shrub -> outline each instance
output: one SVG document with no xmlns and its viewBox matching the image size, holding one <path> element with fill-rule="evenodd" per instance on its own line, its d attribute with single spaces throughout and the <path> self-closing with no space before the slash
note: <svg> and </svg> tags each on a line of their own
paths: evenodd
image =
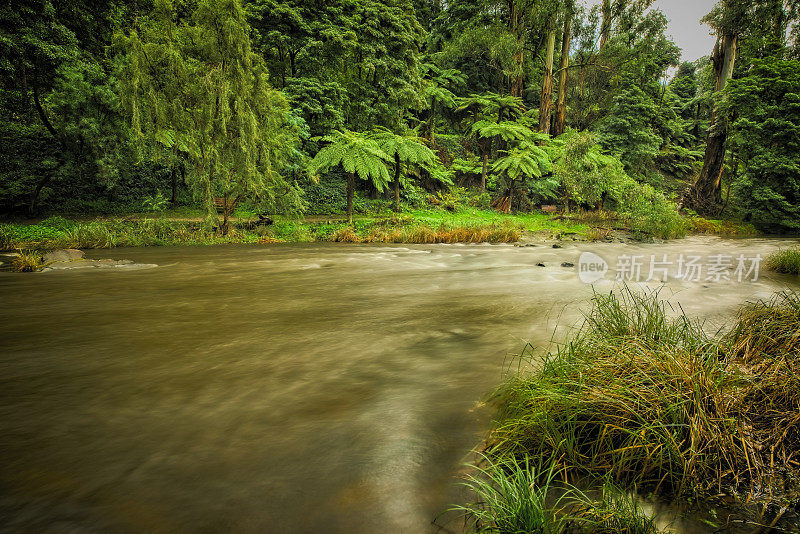
<svg viewBox="0 0 800 534">
<path fill-rule="evenodd" d="M 766 261 L 766 268 L 773 271 L 781 273 L 800 275 L 800 248 L 798 248 L 781 250 L 769 256 Z"/>
</svg>

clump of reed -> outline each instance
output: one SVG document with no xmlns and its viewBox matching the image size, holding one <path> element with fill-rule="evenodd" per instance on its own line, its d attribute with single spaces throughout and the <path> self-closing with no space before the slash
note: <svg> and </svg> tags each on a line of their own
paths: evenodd
<svg viewBox="0 0 800 534">
<path fill-rule="evenodd" d="M 41 253 L 37 251 L 28 251 L 20 250 L 12 261 L 12 269 L 17 272 L 35 272 L 40 270 L 47 265 L 46 264 Z"/>
<path fill-rule="evenodd" d="M 552 496 L 558 485 L 553 464 L 533 463 L 528 455 L 521 458 L 507 457 L 492 458 L 484 456 L 480 465 L 474 467 L 464 483 L 476 499 L 473 503 L 451 507 L 451 511 L 462 514 L 470 531 L 481 532 L 513 533 L 532 532 L 547 534 L 558 534 L 564 532 L 570 518 L 565 512 L 568 504 L 569 490 L 560 492 L 560 496 L 554 500 Z"/>
<path fill-rule="evenodd" d="M 800 248 L 792 248 L 778 251 L 769 256 L 765 263 L 766 269 L 780 273 L 800 275 Z"/>
<path fill-rule="evenodd" d="M 664 495 L 689 495 L 700 499 L 712 494 L 747 494 L 751 500 L 790 501 L 797 498 L 800 445 L 800 383 L 794 358 L 800 353 L 800 297 L 787 293 L 773 300 L 744 307 L 727 335 L 709 336 L 698 323 L 658 298 L 658 293 L 640 294 L 627 290 L 606 296 L 597 295 L 582 327 L 560 349 L 545 356 L 533 376 L 515 376 L 491 397 L 498 409 L 497 423 L 487 439 L 486 450 L 491 457 L 551 457 L 557 471 L 568 477 L 608 478 L 625 487 L 636 487 Z M 782 476 L 780 492 L 775 484 L 775 476 Z"/>
</svg>

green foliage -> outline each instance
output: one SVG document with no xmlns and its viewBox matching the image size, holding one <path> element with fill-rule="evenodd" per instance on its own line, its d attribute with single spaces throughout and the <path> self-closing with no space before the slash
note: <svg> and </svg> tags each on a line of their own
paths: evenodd
<svg viewBox="0 0 800 534">
<path fill-rule="evenodd" d="M 541 147 L 531 143 L 521 143 L 521 145 L 503 153 L 505 154 L 497 160 L 492 167 L 493 172 L 497 173 L 502 177 L 499 185 L 501 189 L 512 191 L 522 188 L 527 194 L 532 196 L 537 200 L 547 200 L 555 198 L 558 181 L 551 176 L 543 177 L 551 172 L 552 166 L 548 152 Z"/>
<path fill-rule="evenodd" d="M 776 272 L 788 274 L 800 275 L 800 249 L 796 248 L 789 249 L 783 249 L 769 256 L 766 260 L 766 268 Z"/>
<path fill-rule="evenodd" d="M 312 2 L 304 0 L 254 0 L 248 4 L 249 20 L 253 28 L 255 46 L 264 57 L 271 73 L 271 78 L 280 87 L 292 87 L 289 91 L 301 103 L 301 95 L 313 96 L 315 83 L 326 96 L 322 114 L 315 113 L 311 104 L 302 112 L 314 135 L 327 135 L 331 130 L 345 127 L 362 131 L 377 125 L 396 128 L 404 110 L 422 107 L 420 56 L 418 52 L 423 33 L 410 0 L 383 1 L 375 0 L 342 0 L 335 2 Z M 339 116 L 345 120 L 343 124 L 338 123 Z"/>
<path fill-rule="evenodd" d="M 141 22 L 138 29 L 115 36 L 122 87 L 122 104 L 135 136 L 154 149 L 154 156 L 162 158 L 179 157 L 186 159 L 190 168 L 186 178 L 196 197 L 205 207 L 209 218 L 216 219 L 213 197 L 239 200 L 258 198 L 267 205 L 274 205 L 277 196 L 298 196 L 295 187 L 283 180 L 279 173 L 287 157 L 287 150 L 297 142 L 297 132 L 289 122 L 289 108 L 285 97 L 268 84 L 268 73 L 261 57 L 252 51 L 244 12 L 238 0 L 200 1 L 189 17 L 178 21 L 173 6 L 165 0 L 157 0 L 152 16 Z"/>
<path fill-rule="evenodd" d="M 472 127 L 472 133 L 479 137 L 488 139 L 499 138 L 507 142 L 524 140 L 529 141 L 538 139 L 541 134 L 535 133 L 529 128 L 517 122 L 507 121 L 499 122 L 492 122 L 483 120 L 475 123 Z"/>
<path fill-rule="evenodd" d="M 742 173 L 733 185 L 742 210 L 759 227 L 772 230 L 787 231 L 800 229 L 800 63 L 772 58 L 756 61 L 747 76 L 730 83 L 725 107 L 739 117 L 733 122 L 731 140 L 744 168 Z"/>
<path fill-rule="evenodd" d="M 685 236 L 688 227 L 687 223 L 680 215 L 675 204 L 671 202 L 659 191 L 655 190 L 652 186 L 639 184 L 626 173 L 621 162 L 614 157 L 603 154 L 592 134 L 566 134 L 564 147 L 554 166 L 554 174 L 560 181 L 566 206 L 571 202 L 579 205 L 594 206 L 599 203 L 614 202 L 619 212 L 630 219 L 630 226 L 634 233 L 640 236 L 650 236 L 667 239 Z"/>
<path fill-rule="evenodd" d="M 475 504 L 455 506 L 451 510 L 463 513 L 473 532 L 506 534 L 519 533 L 559 534 L 564 532 L 571 518 L 564 514 L 562 508 L 570 496 L 570 492 L 565 493 L 553 502 L 550 493 L 558 484 L 554 464 L 544 465 L 540 457 L 538 465 L 531 462 L 531 458 L 526 455 L 520 461 L 513 458 L 494 458 L 484 457 L 485 466 L 473 467 L 465 485 L 474 494 Z"/>
<path fill-rule="evenodd" d="M 147 211 L 152 212 L 161 212 L 165 210 L 168 204 L 168 200 L 159 190 L 157 193 L 151 196 L 145 198 L 142 203 L 142 207 Z"/>
<path fill-rule="evenodd" d="M 752 493 L 763 478 L 752 473 L 753 465 L 778 465 L 781 447 L 794 448 L 799 436 L 796 421 L 791 423 L 783 417 L 796 418 L 800 389 L 797 377 L 786 366 L 784 356 L 797 350 L 800 309 L 797 295 L 785 294 L 770 301 L 743 306 L 731 331 L 711 338 L 698 323 L 675 311 L 655 293 L 640 294 L 627 290 L 597 297 L 581 329 L 535 367 L 533 374 L 514 377 L 493 396 L 500 413 L 487 445 L 491 456 L 540 457 L 552 460 L 563 476 L 596 477 L 623 486 L 672 496 L 718 497 L 720 492 L 748 495 L 767 502 L 789 497 L 794 489 L 783 496 L 773 492 Z M 602 500 L 616 508 L 631 508 L 614 495 Z M 630 527 L 612 522 L 604 532 L 627 532 Z M 634 517 L 640 514 L 632 511 L 624 515 Z"/>
<path fill-rule="evenodd" d="M 368 135 L 376 141 L 383 152 L 391 159 L 400 163 L 411 164 L 423 166 L 433 166 L 437 160 L 436 154 L 426 146 L 425 146 L 420 138 L 412 135 L 398 135 L 385 128 L 378 128 Z"/>
<path fill-rule="evenodd" d="M 339 130 L 321 139 L 328 144 L 319 151 L 309 165 L 309 173 L 315 175 L 341 165 L 345 172 L 356 175 L 362 180 L 371 182 L 380 192 L 386 188 L 390 179 L 387 164 L 392 158 L 382 150 L 378 142 L 368 135 L 345 130 Z"/>
<path fill-rule="evenodd" d="M 638 87 L 633 85 L 621 91 L 614 99 L 614 104 L 609 114 L 601 123 L 599 129 L 599 140 L 603 148 L 618 155 L 628 173 L 642 174 L 645 168 L 657 154 L 662 143 L 662 139 L 654 130 L 652 125 L 655 121 L 659 111 L 652 99 Z"/>
</svg>

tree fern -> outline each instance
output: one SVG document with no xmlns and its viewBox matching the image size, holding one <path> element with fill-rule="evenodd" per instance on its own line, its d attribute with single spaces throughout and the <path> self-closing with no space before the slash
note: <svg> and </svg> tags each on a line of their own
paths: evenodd
<svg viewBox="0 0 800 534">
<path fill-rule="evenodd" d="M 516 122 L 508 121 L 499 122 L 499 123 L 482 120 L 475 123 L 472 128 L 472 133 L 483 138 L 502 138 L 505 142 L 530 140 L 534 139 L 534 132 L 529 128 Z"/>
<path fill-rule="evenodd" d="M 321 139 L 328 144 L 319 151 L 309 165 L 309 174 L 315 175 L 340 165 L 348 175 L 347 198 L 347 211 L 348 219 L 352 222 L 352 200 L 354 192 L 354 177 L 371 182 L 380 192 L 385 189 L 390 179 L 387 167 L 387 163 L 392 159 L 381 147 L 376 140 L 365 134 L 344 130 L 337 130 Z"/>
<path fill-rule="evenodd" d="M 421 142 L 423 141 L 414 135 L 398 135 L 385 128 L 378 128 L 370 134 L 370 138 L 376 142 L 383 152 L 393 159 L 395 168 L 395 210 L 400 211 L 399 200 L 401 168 L 402 163 L 422 166 L 427 168 L 433 167 L 437 160 L 436 154 Z"/>
</svg>

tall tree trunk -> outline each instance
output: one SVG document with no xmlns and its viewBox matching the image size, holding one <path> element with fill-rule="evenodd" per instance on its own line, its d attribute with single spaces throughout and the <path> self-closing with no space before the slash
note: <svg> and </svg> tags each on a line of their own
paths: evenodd
<svg viewBox="0 0 800 534">
<path fill-rule="evenodd" d="M 523 97 L 524 81 L 523 77 L 524 61 L 524 49 L 521 48 L 519 51 L 514 54 L 514 62 L 517 68 L 517 72 L 514 77 L 510 92 L 511 96 L 519 97 Z"/>
<path fill-rule="evenodd" d="M 61 147 L 62 150 L 66 155 L 67 147 L 63 138 L 62 139 L 50 121 L 40 101 L 39 93 L 38 74 L 38 70 L 34 69 L 33 83 L 32 92 L 34 104 L 40 119 L 47 130 L 53 138 Z M 30 218 L 35 216 L 38 209 L 38 202 L 41 192 L 46 185 L 52 180 L 54 173 L 50 172 L 45 175 L 38 183 L 31 195 L 28 209 Z M 24 83 L 27 88 L 27 79 L 26 77 Z"/>
<path fill-rule="evenodd" d="M 177 177 L 176 166 L 172 164 L 171 169 L 171 205 L 175 206 L 177 203 Z"/>
<path fill-rule="evenodd" d="M 565 15 L 561 53 L 560 70 L 559 86 L 556 109 L 556 119 L 552 135 L 557 136 L 563 134 L 565 129 L 566 101 L 566 94 L 568 77 L 569 61 L 569 56 L 571 40 L 571 29 L 572 13 L 568 10 Z"/>
<path fill-rule="evenodd" d="M 556 32 L 555 28 L 551 27 L 548 32 L 544 74 L 543 77 L 539 119 L 539 131 L 548 134 L 550 129 L 553 85 L 553 67 Z"/>
<path fill-rule="evenodd" d="M 484 194 L 486 191 L 486 182 L 487 174 L 488 160 L 489 156 L 487 152 L 484 150 L 482 166 L 481 186 L 481 190 Z"/>
<path fill-rule="evenodd" d="M 428 137 L 431 143 L 431 144 L 435 146 L 435 128 L 436 114 L 437 98 L 432 98 L 430 114 L 430 118 L 428 126 Z"/>
<path fill-rule="evenodd" d="M 33 217 L 37 215 L 38 209 L 38 201 L 42 190 L 51 180 L 53 176 L 52 172 L 45 175 L 37 184 L 30 198 L 28 209 L 28 216 Z"/>
<path fill-rule="evenodd" d="M 355 182 L 355 175 L 352 173 L 348 173 L 347 188 L 347 215 L 349 223 L 352 224 L 353 220 L 353 201 Z"/>
<path fill-rule="evenodd" d="M 511 96 L 522 97 L 524 81 L 523 79 L 524 69 L 524 19 L 516 1 L 509 0 L 510 17 L 509 20 L 509 30 L 516 38 L 519 49 L 513 54 L 513 59 L 516 71 L 513 75 L 510 90 Z"/>
<path fill-rule="evenodd" d="M 230 210 L 229 203 L 229 198 L 227 194 L 223 198 L 224 203 L 223 206 L 223 222 L 221 226 L 221 231 L 223 236 L 226 236 L 228 234 L 229 224 L 229 214 Z"/>
<path fill-rule="evenodd" d="M 603 0 L 602 7 L 602 20 L 600 44 L 600 51 L 604 48 L 610 39 L 611 34 L 612 18 L 611 0 Z"/>
<path fill-rule="evenodd" d="M 682 205 L 692 208 L 699 213 L 707 215 L 716 213 L 722 202 L 721 189 L 721 182 L 724 169 L 725 152 L 728 133 L 728 122 L 726 117 L 715 104 L 712 114 L 705 153 L 703 169 L 695 184 L 684 196 Z M 719 99 L 728 82 L 732 76 L 735 61 L 738 42 L 738 35 L 726 33 L 717 41 L 712 58 L 713 66 L 716 80 L 715 84 L 716 98 Z"/>
<path fill-rule="evenodd" d="M 395 211 L 399 213 L 400 211 L 400 158 L 399 154 L 395 154 L 395 174 L 394 181 Z"/>
</svg>

